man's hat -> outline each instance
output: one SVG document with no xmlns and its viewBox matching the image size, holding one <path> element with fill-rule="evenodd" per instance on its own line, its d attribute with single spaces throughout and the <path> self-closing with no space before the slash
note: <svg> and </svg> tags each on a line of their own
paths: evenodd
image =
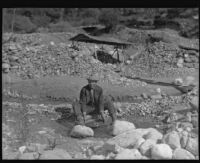
<svg viewBox="0 0 200 163">
<path fill-rule="evenodd" d="M 86 79 L 89 81 L 95 81 L 95 82 L 99 81 L 99 77 L 98 74 L 94 74 L 96 75 L 91 75 Z"/>
</svg>

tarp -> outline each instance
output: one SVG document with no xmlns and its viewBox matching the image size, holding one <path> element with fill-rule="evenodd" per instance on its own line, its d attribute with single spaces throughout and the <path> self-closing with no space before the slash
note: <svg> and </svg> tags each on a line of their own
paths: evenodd
<svg viewBox="0 0 200 163">
<path fill-rule="evenodd" d="M 133 44 L 131 43 L 122 41 L 114 38 L 100 37 L 91 36 L 87 34 L 79 34 L 75 36 L 71 38 L 70 37 L 70 41 L 85 42 L 93 43 L 98 44 L 104 44 L 116 46 L 128 46 Z"/>
</svg>

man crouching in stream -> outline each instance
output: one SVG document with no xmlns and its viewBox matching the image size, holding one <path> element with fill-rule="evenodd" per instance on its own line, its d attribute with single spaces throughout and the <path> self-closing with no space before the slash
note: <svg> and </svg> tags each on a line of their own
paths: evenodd
<svg viewBox="0 0 200 163">
<path fill-rule="evenodd" d="M 88 84 L 81 89 L 80 94 L 80 101 L 78 102 L 79 101 L 74 102 L 73 107 L 73 108 L 75 115 L 77 124 L 84 125 L 85 125 L 86 115 L 89 114 L 93 114 L 100 115 L 100 117 L 104 124 L 106 124 L 106 118 L 104 114 L 104 110 L 108 110 L 108 112 L 112 119 L 112 124 L 115 122 L 116 118 L 116 110 L 110 98 L 103 95 L 103 89 L 99 86 L 97 85 L 98 77 L 97 75 L 93 75 L 88 78 Z"/>
</svg>

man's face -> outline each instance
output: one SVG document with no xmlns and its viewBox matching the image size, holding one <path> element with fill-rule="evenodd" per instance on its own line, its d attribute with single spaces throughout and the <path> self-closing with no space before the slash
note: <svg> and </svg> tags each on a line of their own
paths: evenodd
<svg viewBox="0 0 200 163">
<path fill-rule="evenodd" d="M 88 84 L 91 89 L 93 89 L 96 84 L 96 82 L 92 81 L 88 81 Z"/>
</svg>

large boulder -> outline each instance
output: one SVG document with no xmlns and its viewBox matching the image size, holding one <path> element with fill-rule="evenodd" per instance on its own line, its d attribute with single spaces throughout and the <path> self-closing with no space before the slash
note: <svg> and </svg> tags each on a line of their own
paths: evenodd
<svg viewBox="0 0 200 163">
<path fill-rule="evenodd" d="M 188 151 L 184 149 L 180 148 L 176 148 L 173 152 L 173 157 L 171 158 L 176 159 L 195 159 L 194 155 L 193 155 Z"/>
<path fill-rule="evenodd" d="M 67 151 L 66 151 L 62 149 L 53 149 L 55 150 L 50 150 L 46 151 L 41 155 L 39 159 L 43 160 L 54 159 L 72 159 L 72 158 Z"/>
<path fill-rule="evenodd" d="M 86 126 L 78 125 L 77 125 L 73 127 L 71 132 L 70 135 L 70 136 L 78 138 L 90 137 L 94 136 L 94 131 L 90 128 Z"/>
<path fill-rule="evenodd" d="M 142 155 L 144 155 L 148 157 L 150 157 L 150 150 L 152 146 L 156 144 L 156 141 L 151 139 L 147 139 L 144 143 L 142 143 L 139 149 Z"/>
<path fill-rule="evenodd" d="M 169 144 L 168 145 L 173 149 L 180 148 L 181 146 L 180 142 L 180 138 L 178 132 L 174 131 L 173 131 L 169 133 L 165 135 L 164 134 L 163 141 L 162 139 L 163 143 Z"/>
<path fill-rule="evenodd" d="M 144 144 L 145 140 L 144 138 L 139 138 L 136 143 L 135 143 L 133 147 L 135 148 L 133 149 L 138 149 L 142 144 L 143 142 Z"/>
<path fill-rule="evenodd" d="M 134 146 L 140 138 L 141 138 L 145 135 L 146 135 L 150 132 L 155 132 L 156 129 L 152 128 L 142 129 L 144 128 L 141 128 L 137 129 L 129 130 L 112 138 L 107 141 L 110 142 L 111 142 L 125 148 L 128 147 L 134 147 Z"/>
<path fill-rule="evenodd" d="M 138 150 L 136 149 L 125 149 L 123 150 L 119 153 L 116 155 L 115 159 L 120 159 L 118 160 L 123 159 L 123 160 L 126 159 L 141 159 L 142 157 L 142 156 Z"/>
<path fill-rule="evenodd" d="M 111 133 L 115 136 L 120 134 L 129 130 L 135 129 L 135 125 L 132 123 L 126 121 L 122 121 L 116 120 L 113 125 L 113 133 Z"/>
<path fill-rule="evenodd" d="M 136 129 L 134 130 L 130 130 L 121 134 L 118 135 L 108 140 L 107 142 L 119 145 L 120 146 L 125 148 L 130 146 L 134 146 L 134 145 L 138 140 L 140 138 L 143 136 L 143 131 Z"/>
<path fill-rule="evenodd" d="M 157 130 L 152 128 L 147 134 L 142 137 L 145 139 L 151 139 L 156 141 L 157 143 L 158 140 L 162 140 L 163 136 L 164 135 Z"/>
<path fill-rule="evenodd" d="M 172 159 L 172 150 L 169 145 L 165 144 L 155 144 L 157 145 L 153 145 L 151 149 L 151 158 L 154 159 Z"/>
<path fill-rule="evenodd" d="M 199 141 L 198 143 L 198 137 L 196 138 L 189 137 L 187 144 L 185 149 L 192 153 L 192 154 L 196 156 L 197 154 L 198 156 L 198 145 Z"/>
</svg>

